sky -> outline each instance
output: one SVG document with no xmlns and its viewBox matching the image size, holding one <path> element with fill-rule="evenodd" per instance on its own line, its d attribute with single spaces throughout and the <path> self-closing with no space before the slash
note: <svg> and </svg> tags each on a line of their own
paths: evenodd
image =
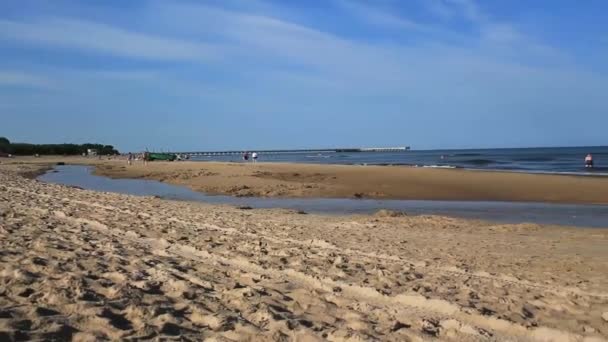
<svg viewBox="0 0 608 342">
<path fill-rule="evenodd" d="M 112 144 L 122 151 L 159 150 L 179 151 L 387 146 L 410 146 L 415 149 L 608 145 L 608 7 L 606 0 L 369 0 L 232 0 L 210 1 L 116 0 L 68 1 L 8 0 L 0 2 L 0 135 L 14 141 L 40 143 L 89 142 Z"/>
</svg>

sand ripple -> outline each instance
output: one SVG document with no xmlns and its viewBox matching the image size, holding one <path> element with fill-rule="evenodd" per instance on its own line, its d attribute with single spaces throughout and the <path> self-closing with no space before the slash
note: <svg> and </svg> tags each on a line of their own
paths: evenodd
<svg viewBox="0 0 608 342">
<path fill-rule="evenodd" d="M 435 338 L 454 341 L 513 340 L 600 341 L 608 335 L 608 324 L 601 316 L 608 311 L 608 231 L 567 229 L 522 225 L 498 225 L 436 217 L 379 216 L 373 217 L 328 217 L 295 214 L 284 210 L 248 210 L 94 192 L 31 181 L 0 170 L 0 340 L 21 340 L 25 339 L 86 341 L 126 339 L 231 340 L 350 340 L 420 341 Z"/>
</svg>

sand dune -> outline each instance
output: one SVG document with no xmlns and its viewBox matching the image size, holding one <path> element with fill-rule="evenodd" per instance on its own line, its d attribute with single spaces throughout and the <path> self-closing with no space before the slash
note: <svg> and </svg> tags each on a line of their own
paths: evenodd
<svg viewBox="0 0 608 342">
<path fill-rule="evenodd" d="M 523 224 L 503 225 L 430 216 L 416 217 L 393 215 L 329 217 L 297 214 L 286 210 L 249 210 L 88 191 L 31 181 L 0 167 L 0 340 L 42 339 L 90 341 L 107 339 L 262 340 L 340 341 L 367 340 L 418 341 L 436 338 L 451 341 L 535 340 L 540 341 L 603 341 L 608 335 L 608 287 L 608 230 L 570 229 Z"/>
</svg>

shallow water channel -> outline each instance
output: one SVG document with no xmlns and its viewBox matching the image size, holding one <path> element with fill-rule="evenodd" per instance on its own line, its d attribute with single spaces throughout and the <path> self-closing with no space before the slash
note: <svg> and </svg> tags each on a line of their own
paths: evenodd
<svg viewBox="0 0 608 342">
<path fill-rule="evenodd" d="M 92 168 L 87 166 L 66 165 L 59 166 L 38 178 L 39 181 L 75 186 L 91 190 L 143 196 L 158 196 L 166 199 L 202 202 L 212 204 L 225 204 L 237 206 L 248 206 L 254 208 L 279 208 L 299 210 L 311 213 L 330 214 L 370 214 L 382 209 L 403 211 L 411 215 L 437 215 L 511 223 L 520 223 L 524 222 L 585 227 L 608 228 L 608 206 L 596 205 L 581 205 L 484 201 L 448 201 L 402 200 L 348 199 L 336 199 L 316 198 L 310 199 L 239 197 L 209 195 L 191 190 L 186 187 L 172 185 L 153 180 L 131 179 L 113 179 L 92 174 Z"/>
</svg>

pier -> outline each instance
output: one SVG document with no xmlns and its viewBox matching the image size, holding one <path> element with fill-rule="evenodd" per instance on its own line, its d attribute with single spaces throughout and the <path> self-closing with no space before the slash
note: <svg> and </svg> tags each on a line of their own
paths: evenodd
<svg viewBox="0 0 608 342">
<path fill-rule="evenodd" d="M 201 151 L 179 152 L 170 152 L 176 154 L 194 156 L 207 156 L 230 155 L 239 155 L 247 152 L 256 152 L 259 154 L 286 154 L 309 153 L 329 153 L 360 152 L 405 152 L 409 150 L 409 147 L 372 147 L 370 148 L 338 148 L 316 149 L 297 149 L 275 150 L 242 150 L 220 151 Z"/>
</svg>

